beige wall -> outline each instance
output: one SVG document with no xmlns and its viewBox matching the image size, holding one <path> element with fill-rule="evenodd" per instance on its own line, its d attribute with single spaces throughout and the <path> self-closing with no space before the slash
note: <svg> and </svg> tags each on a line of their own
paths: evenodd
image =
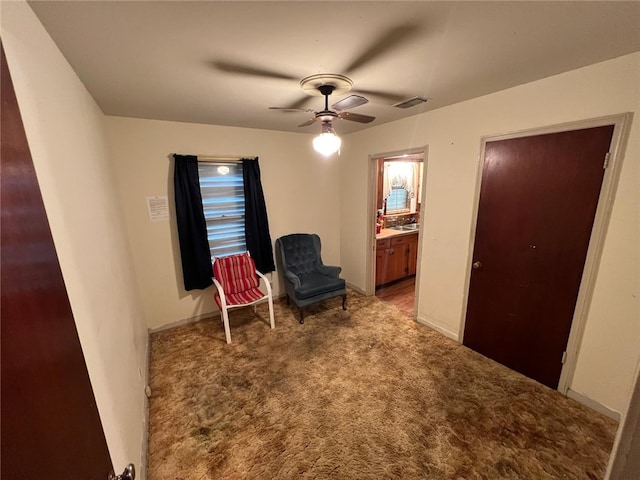
<svg viewBox="0 0 640 480">
<path fill-rule="evenodd" d="M 116 181 L 104 136 L 104 116 L 25 2 L 2 2 L 2 38 L 45 206 L 109 450 L 116 471 L 121 471 L 127 463 L 134 462 L 140 471 L 144 433 L 144 389 L 146 373 L 146 333 L 144 316 L 139 300 Z"/>
<path fill-rule="evenodd" d="M 367 242 L 369 233 L 368 204 L 368 155 L 428 145 L 421 260 L 418 318 L 459 339 L 468 279 L 469 256 L 472 243 L 471 234 L 481 142 L 481 137 L 628 112 L 635 114 L 610 221 L 574 379 L 570 386 L 571 390 L 618 412 L 624 412 L 630 395 L 634 372 L 640 356 L 640 248 L 640 203 L 638 195 L 640 178 L 640 52 L 612 60 L 353 134 L 345 139 L 341 161 L 341 262 L 346 278 L 360 288 L 366 288 Z"/>
<path fill-rule="evenodd" d="M 311 149 L 312 135 L 230 127 L 145 120 L 116 117 L 107 117 L 107 123 L 110 143 L 117 170 L 126 220 L 133 251 L 139 286 L 149 328 L 154 328 L 217 311 L 213 298 L 213 288 L 186 292 L 183 285 L 173 204 L 173 164 L 168 157 L 172 153 L 212 155 L 259 156 L 263 186 L 269 219 L 272 242 L 281 235 L 299 232 L 313 232 L 321 235 L 324 263 L 338 263 L 340 256 L 339 247 L 339 167 L 337 158 L 324 158 Z M 151 222 L 147 215 L 146 196 L 168 195 L 171 208 L 171 218 L 166 221 Z M 274 274 L 274 293 L 280 294 L 279 279 Z"/>
</svg>

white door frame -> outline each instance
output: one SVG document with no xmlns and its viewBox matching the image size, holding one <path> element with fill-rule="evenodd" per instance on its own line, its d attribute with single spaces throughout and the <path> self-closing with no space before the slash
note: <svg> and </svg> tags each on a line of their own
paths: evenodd
<svg viewBox="0 0 640 480">
<path fill-rule="evenodd" d="M 428 145 L 418 147 L 382 153 L 369 154 L 369 177 L 367 219 L 368 239 L 367 246 L 369 254 L 366 263 L 366 283 L 365 294 L 369 296 L 375 295 L 376 232 L 374 219 L 376 218 L 377 204 L 377 164 L 380 159 L 405 155 L 411 155 L 422 154 L 423 171 L 421 182 L 421 197 L 422 201 L 420 226 L 418 230 L 418 261 L 416 273 L 416 277 L 414 311 L 413 317 L 416 318 L 418 307 L 418 297 L 420 277 L 420 262 L 422 247 L 422 233 L 424 226 L 423 218 L 426 195 L 427 161 Z"/>
<path fill-rule="evenodd" d="M 469 242 L 462 315 L 460 320 L 459 335 L 460 343 L 463 343 L 471 273 L 471 260 L 473 255 L 482 173 L 482 167 L 485 155 L 485 147 L 487 142 L 591 128 L 608 125 L 614 125 L 608 164 L 604 175 L 588 249 L 567 345 L 566 356 L 559 380 L 558 391 L 566 395 L 576 370 L 578 355 L 584 333 L 586 321 L 592 296 L 611 212 L 621 170 L 621 165 L 631 126 L 632 112 L 566 123 L 545 127 L 525 130 L 506 134 L 481 137 L 481 150 L 477 172 L 474 206 Z"/>
</svg>

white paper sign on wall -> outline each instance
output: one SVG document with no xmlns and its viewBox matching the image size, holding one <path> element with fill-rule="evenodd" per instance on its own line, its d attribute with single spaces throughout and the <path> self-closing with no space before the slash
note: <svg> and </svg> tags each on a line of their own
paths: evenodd
<svg viewBox="0 0 640 480">
<path fill-rule="evenodd" d="M 146 198 L 147 206 L 149 218 L 150 221 L 157 221 L 166 220 L 169 218 L 168 197 L 166 196 L 151 196 Z"/>
</svg>

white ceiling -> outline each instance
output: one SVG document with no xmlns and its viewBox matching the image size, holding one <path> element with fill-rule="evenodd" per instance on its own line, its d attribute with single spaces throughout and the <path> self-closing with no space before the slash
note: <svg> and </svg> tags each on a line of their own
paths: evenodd
<svg viewBox="0 0 640 480">
<path fill-rule="evenodd" d="M 337 73 L 349 76 L 355 82 L 352 92 L 366 96 L 371 102 L 353 109 L 354 113 L 376 116 L 375 122 L 366 125 L 344 120 L 335 122 L 336 133 L 349 133 L 640 50 L 640 2 L 603 1 L 533 2 L 331 1 L 230 2 L 212 1 L 36 1 L 28 2 L 106 115 L 111 115 L 312 133 L 321 131 L 319 125 L 297 128 L 314 114 L 268 110 L 270 106 L 323 109 L 323 98 L 304 95 L 298 83 L 304 76 L 321 73 Z M 426 104 L 403 110 L 390 106 L 397 101 L 414 96 L 429 98 Z"/>
</svg>

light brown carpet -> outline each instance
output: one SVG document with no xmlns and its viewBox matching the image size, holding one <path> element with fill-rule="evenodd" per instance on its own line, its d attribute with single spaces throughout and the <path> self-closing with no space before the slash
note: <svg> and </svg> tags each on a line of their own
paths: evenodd
<svg viewBox="0 0 640 480">
<path fill-rule="evenodd" d="M 232 345 L 225 344 L 222 324 L 215 318 L 153 334 L 151 338 L 149 480 L 260 479 L 552 479 L 603 479 L 615 432 L 615 422 L 418 324 L 397 309 L 376 299 L 349 292 L 347 312 L 341 310 L 339 297 L 311 307 L 303 325 L 299 325 L 294 307 L 275 301 L 276 329 L 269 330 L 266 305 L 260 306 L 256 318 L 251 308 L 231 312 Z"/>
</svg>

